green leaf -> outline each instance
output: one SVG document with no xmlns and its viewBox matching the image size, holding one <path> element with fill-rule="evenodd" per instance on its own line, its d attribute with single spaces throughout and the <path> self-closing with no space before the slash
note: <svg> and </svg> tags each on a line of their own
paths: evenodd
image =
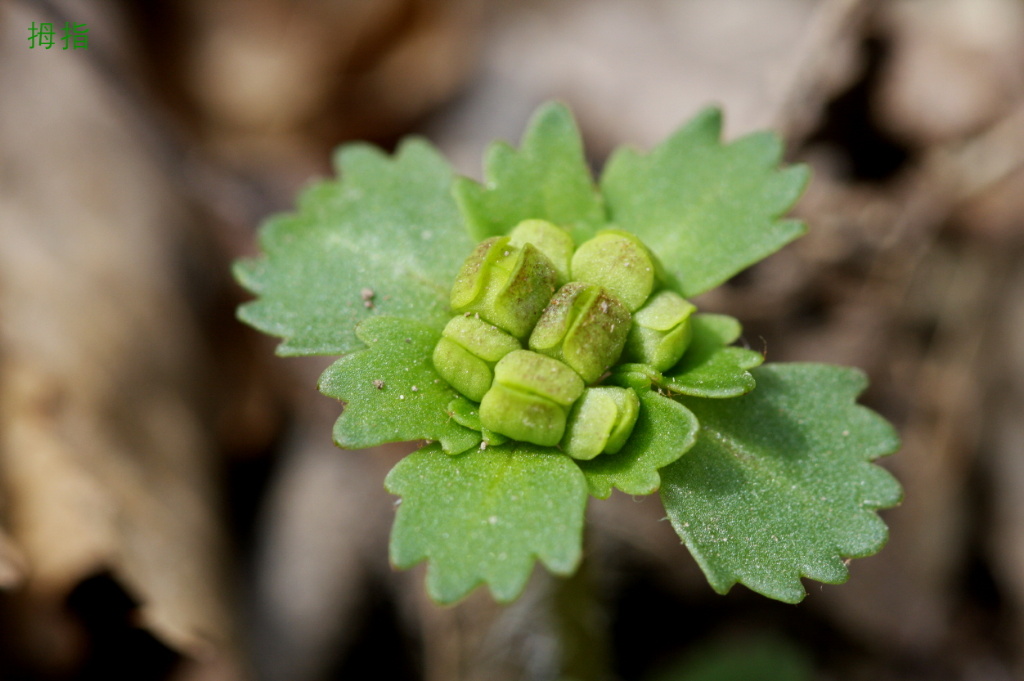
<svg viewBox="0 0 1024 681">
<path fill-rule="evenodd" d="M 572 115 L 564 105 L 552 103 L 540 108 L 530 122 L 518 152 L 505 143 L 497 142 L 489 148 L 485 162 L 485 184 L 481 185 L 466 178 L 457 178 L 454 187 L 454 195 L 465 217 L 471 235 L 477 240 L 506 234 L 522 220 L 537 218 L 547 220 L 568 230 L 578 244 L 604 226 L 606 221 L 604 208 L 585 160 L 581 139 Z"/>
<path fill-rule="evenodd" d="M 425 439 L 439 441 L 444 450 L 456 454 L 480 443 L 480 433 L 461 425 L 448 414 L 448 406 L 458 395 L 435 371 L 431 358 L 432 349 L 441 335 L 436 330 L 410 321 L 387 317 L 372 317 L 361 323 L 356 330 L 359 339 L 369 345 L 367 349 L 347 355 L 330 366 L 321 377 L 319 388 L 323 394 L 344 401 L 345 407 L 334 428 L 334 441 L 342 448 L 355 449 L 372 447 L 384 443 Z"/>
<path fill-rule="evenodd" d="M 793 205 L 805 186 L 808 174 L 805 166 L 777 169 L 783 149 L 778 138 L 770 133 L 754 133 L 725 146 L 720 141 L 721 113 L 709 108 L 646 156 L 629 149 L 618 150 L 608 163 L 601 184 L 611 223 L 637 234 L 661 260 L 671 287 L 687 298 L 715 287 L 750 265 L 761 260 L 805 232 L 804 225 L 799 221 L 777 219 Z"/>
<path fill-rule="evenodd" d="M 388 475 L 384 484 L 390 493 L 402 496 L 391 537 L 391 561 L 400 569 L 428 559 L 427 588 L 430 597 L 441 603 L 456 602 L 481 583 L 487 584 L 497 601 L 508 602 L 518 597 L 530 576 L 535 557 L 556 574 L 565 575 L 574 571 L 581 557 L 582 530 L 587 496 L 585 480 L 572 459 L 554 450 L 521 443 L 510 443 L 504 446 L 473 450 L 456 456 L 446 456 L 434 445 L 407 456 Z"/>
<path fill-rule="evenodd" d="M 614 486 L 627 494 L 644 495 L 657 491 L 661 484 L 659 469 L 679 459 L 693 446 L 697 438 L 698 422 L 693 413 L 683 405 L 652 390 L 649 378 L 638 374 L 627 374 L 614 377 L 616 382 L 634 389 L 640 398 L 640 412 L 632 434 L 621 450 L 613 454 L 602 454 L 591 460 L 577 462 L 586 477 L 590 495 L 600 499 L 609 497 Z"/>
<path fill-rule="evenodd" d="M 345 354 L 361 347 L 353 330 L 360 321 L 378 314 L 414 320 L 440 330 L 449 318 L 448 298 L 453 279 L 473 245 L 462 226 L 462 220 L 450 192 L 452 173 L 446 162 L 425 142 L 413 140 L 403 144 L 394 159 L 367 145 L 343 146 L 336 159 L 341 180 L 328 180 L 310 188 L 301 197 L 298 213 L 271 218 L 261 229 L 261 244 L 265 256 L 236 264 L 235 275 L 242 284 L 260 298 L 241 307 L 239 317 L 264 332 L 284 338 L 277 352 L 282 355 Z M 373 292 L 367 308 L 363 289 Z"/>
<path fill-rule="evenodd" d="M 861 557 L 879 552 L 887 538 L 887 527 L 874 511 L 895 505 L 902 499 L 900 486 L 886 471 L 869 462 L 898 448 L 899 440 L 892 427 L 878 415 L 854 402 L 867 383 L 857 370 L 814 364 L 767 365 L 754 371 L 758 389 L 744 396 L 727 400 L 682 398 L 702 424 L 697 443 L 687 455 L 661 471 L 664 483 L 661 493 L 669 518 L 717 592 L 726 593 L 737 581 L 764 595 L 787 602 L 797 602 L 806 595 L 800 577 L 841 584 L 849 576 L 843 557 Z"/>
<path fill-rule="evenodd" d="M 690 345 L 680 362 L 666 372 L 661 380 L 655 381 L 659 386 L 673 392 L 692 396 L 712 398 L 732 398 L 749 392 L 755 388 L 755 380 L 749 370 L 759 366 L 764 360 L 760 353 L 742 348 L 729 346 L 741 336 L 741 325 L 733 318 L 725 315 L 699 314 L 692 317 L 693 335 Z"/>
</svg>

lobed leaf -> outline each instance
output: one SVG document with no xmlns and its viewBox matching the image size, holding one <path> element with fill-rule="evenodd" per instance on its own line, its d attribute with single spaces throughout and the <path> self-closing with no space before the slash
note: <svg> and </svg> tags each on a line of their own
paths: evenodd
<svg viewBox="0 0 1024 681">
<path fill-rule="evenodd" d="M 448 406 L 459 394 L 439 377 L 431 360 L 431 352 L 441 334 L 436 330 L 407 320 L 387 317 L 371 317 L 356 328 L 357 337 L 370 347 L 341 358 L 329 367 L 321 377 L 319 388 L 322 393 L 345 402 L 345 406 L 334 427 L 334 441 L 342 448 L 355 449 L 372 447 L 383 443 L 419 440 L 437 440 L 446 452 L 459 453 L 480 443 L 480 433 L 460 425 L 448 412 Z"/>
<path fill-rule="evenodd" d="M 694 444 L 697 438 L 698 422 L 693 413 L 683 405 L 652 390 L 649 377 L 638 374 L 627 374 L 615 377 L 615 382 L 635 389 L 640 399 L 640 410 L 637 422 L 629 439 L 619 452 L 612 454 L 604 453 L 591 460 L 577 462 L 586 477 L 590 495 L 600 499 L 609 498 L 613 487 L 628 494 L 644 495 L 656 492 L 662 483 L 658 470 L 682 457 Z"/>
<path fill-rule="evenodd" d="M 575 570 L 581 556 L 582 531 L 587 495 L 586 480 L 572 459 L 551 449 L 520 443 L 511 443 L 497 447 L 474 449 L 456 456 L 445 456 L 436 445 L 419 450 L 400 461 L 385 479 L 386 490 L 402 497 L 391 535 L 390 550 L 392 563 L 403 570 L 427 559 L 427 591 L 438 603 L 454 603 L 480 584 L 487 584 L 496 600 L 506 602 L 514 599 L 522 592 L 537 558 L 556 574 L 567 575 Z"/>
<path fill-rule="evenodd" d="M 344 354 L 361 348 L 354 331 L 360 321 L 380 314 L 413 320 L 432 328 L 441 329 L 449 318 L 448 299 L 452 281 L 473 244 L 462 227 L 462 219 L 449 191 L 453 175 L 446 161 L 424 141 L 406 141 L 392 159 L 368 145 L 343 146 L 336 159 L 340 179 L 323 181 L 303 193 L 297 213 L 271 218 L 260 231 L 263 256 L 235 264 L 235 278 L 259 298 L 240 307 L 239 318 L 258 329 L 284 339 L 277 350 L 281 355 Z"/>
<path fill-rule="evenodd" d="M 475 240 L 506 234 L 520 222 L 527 219 L 545 219 L 568 230 L 577 244 L 588 238 L 605 225 L 606 217 L 602 201 L 585 160 L 581 138 L 571 113 L 563 104 L 551 103 L 539 108 L 528 126 L 519 151 L 502 142 L 497 142 L 489 148 L 485 162 L 485 184 L 481 185 L 467 178 L 457 178 L 453 187 L 454 195 L 465 218 L 470 233 Z"/>
<path fill-rule="evenodd" d="M 662 498 L 672 524 L 698 562 L 715 591 L 726 593 L 737 581 L 768 597 L 797 603 L 805 594 L 801 576 L 828 583 L 841 583 L 849 577 L 844 557 L 861 557 L 879 552 L 887 538 L 887 528 L 875 512 L 900 502 L 901 486 L 885 471 L 869 462 L 893 451 L 900 445 L 895 431 L 883 418 L 854 402 L 867 383 L 857 370 L 817 364 L 778 364 L 754 370 L 758 388 L 747 395 L 727 400 L 681 398 L 702 423 L 696 445 L 686 456 L 662 470 Z"/>
<path fill-rule="evenodd" d="M 679 363 L 667 371 L 656 383 L 661 387 L 673 392 L 691 396 L 711 398 L 731 398 L 750 392 L 755 388 L 755 380 L 750 370 L 760 365 L 764 358 L 760 353 L 748 349 L 729 346 L 740 337 L 741 327 L 738 321 L 726 315 L 699 314 L 692 317 L 693 337 L 687 350 Z"/>
<path fill-rule="evenodd" d="M 804 165 L 778 169 L 782 148 L 780 140 L 771 133 L 755 133 L 724 146 L 719 140 L 722 116 L 716 108 L 704 111 L 648 155 L 624 148 L 613 154 L 600 183 L 611 223 L 637 234 L 660 259 L 671 287 L 687 298 L 709 290 L 803 234 L 806 227 L 799 221 L 778 219 L 793 205 L 806 184 L 808 173 Z"/>
</svg>

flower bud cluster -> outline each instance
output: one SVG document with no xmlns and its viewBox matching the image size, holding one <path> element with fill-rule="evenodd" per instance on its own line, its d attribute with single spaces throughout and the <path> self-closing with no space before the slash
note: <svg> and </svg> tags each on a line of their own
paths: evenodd
<svg viewBox="0 0 1024 681">
<path fill-rule="evenodd" d="M 595 385 L 619 360 L 649 364 L 661 372 L 677 363 L 689 345 L 691 304 L 670 290 L 657 291 L 657 263 L 642 242 L 632 234 L 613 230 L 603 231 L 576 248 L 568 232 L 545 220 L 526 220 L 507 236 L 484 239 L 466 260 L 451 290 L 452 317 L 434 350 L 433 363 L 440 375 L 466 398 L 479 403 L 480 422 L 485 431 L 544 446 L 559 445 L 576 459 L 590 459 L 604 452 L 617 453 L 631 433 L 639 415 L 639 398 L 632 388 Z"/>
</svg>

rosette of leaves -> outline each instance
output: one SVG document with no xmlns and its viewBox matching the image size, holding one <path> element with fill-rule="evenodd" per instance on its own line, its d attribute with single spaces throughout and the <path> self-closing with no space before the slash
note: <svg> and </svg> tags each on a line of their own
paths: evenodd
<svg viewBox="0 0 1024 681">
<path fill-rule="evenodd" d="M 885 544 L 888 530 L 875 511 L 898 504 L 902 491 L 894 479 L 871 461 L 898 448 L 897 434 L 881 417 L 855 402 L 867 381 L 857 370 L 818 364 L 767 364 L 759 353 L 734 345 L 742 333 L 737 320 L 719 314 L 692 314 L 685 353 L 669 366 L 638 362 L 630 348 L 596 383 L 632 389 L 639 401 L 635 424 L 624 443 L 588 460 L 575 459 L 559 447 L 517 441 L 482 427 L 477 406 L 441 378 L 431 357 L 453 315 L 450 294 L 461 267 L 481 240 L 506 236 L 523 221 L 544 220 L 566 231 L 576 248 L 608 229 L 635 236 L 659 261 L 658 288 L 687 300 L 722 283 L 804 233 L 803 223 L 783 218 L 807 182 L 803 166 L 780 167 L 781 143 L 772 133 L 756 133 L 726 144 L 720 140 L 721 113 L 707 109 L 648 154 L 624 148 L 613 155 L 596 183 L 588 168 L 577 127 L 565 106 L 550 103 L 536 112 L 519 149 L 497 142 L 486 155 L 484 184 L 456 176 L 442 157 L 422 139 L 407 140 L 392 157 L 362 143 L 342 147 L 336 157 L 338 179 L 323 180 L 301 194 L 296 212 L 269 219 L 260 232 L 261 257 L 236 263 L 235 277 L 257 297 L 240 308 L 240 319 L 281 339 L 279 355 L 341 355 L 320 379 L 320 391 L 344 403 L 332 435 L 340 448 L 359 449 L 395 441 L 423 441 L 427 444 L 398 463 L 385 480 L 387 490 L 401 497 L 390 542 L 391 561 L 401 569 L 427 560 L 427 591 L 437 602 L 452 603 L 483 583 L 503 602 L 520 594 L 537 560 L 560 576 L 573 572 L 581 559 L 584 513 L 589 498 L 605 499 L 616 489 L 631 495 L 660 494 L 669 519 L 717 592 L 726 593 L 736 582 L 775 599 L 796 603 L 805 595 L 802 577 L 835 584 L 847 579 L 847 558 L 873 555 Z"/>
</svg>

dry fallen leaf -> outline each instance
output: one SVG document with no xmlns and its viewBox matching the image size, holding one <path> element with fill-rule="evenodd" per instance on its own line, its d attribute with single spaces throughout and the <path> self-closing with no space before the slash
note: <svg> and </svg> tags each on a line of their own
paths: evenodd
<svg viewBox="0 0 1024 681">
<path fill-rule="evenodd" d="M 0 129 L 0 387 L 0 480 L 10 538 L 23 557 L 29 577 L 18 593 L 29 605 L 25 618 L 59 610 L 78 583 L 108 572 L 138 604 L 138 623 L 174 650 L 195 659 L 235 653 L 215 484 L 217 462 L 211 445 L 204 399 L 207 359 L 186 295 L 180 257 L 193 247 L 191 219 L 136 123 L 86 59 L 70 52 L 25 50 L 23 28 L 40 18 L 18 3 L 0 7 L 0 90 L 18 95 L 4 98 Z M 24 642 L 28 655 L 44 668 L 63 654 L 45 632 Z M 22 621 L 22 635 L 43 630 Z M 57 644 L 73 651 L 77 643 L 67 638 Z"/>
</svg>

